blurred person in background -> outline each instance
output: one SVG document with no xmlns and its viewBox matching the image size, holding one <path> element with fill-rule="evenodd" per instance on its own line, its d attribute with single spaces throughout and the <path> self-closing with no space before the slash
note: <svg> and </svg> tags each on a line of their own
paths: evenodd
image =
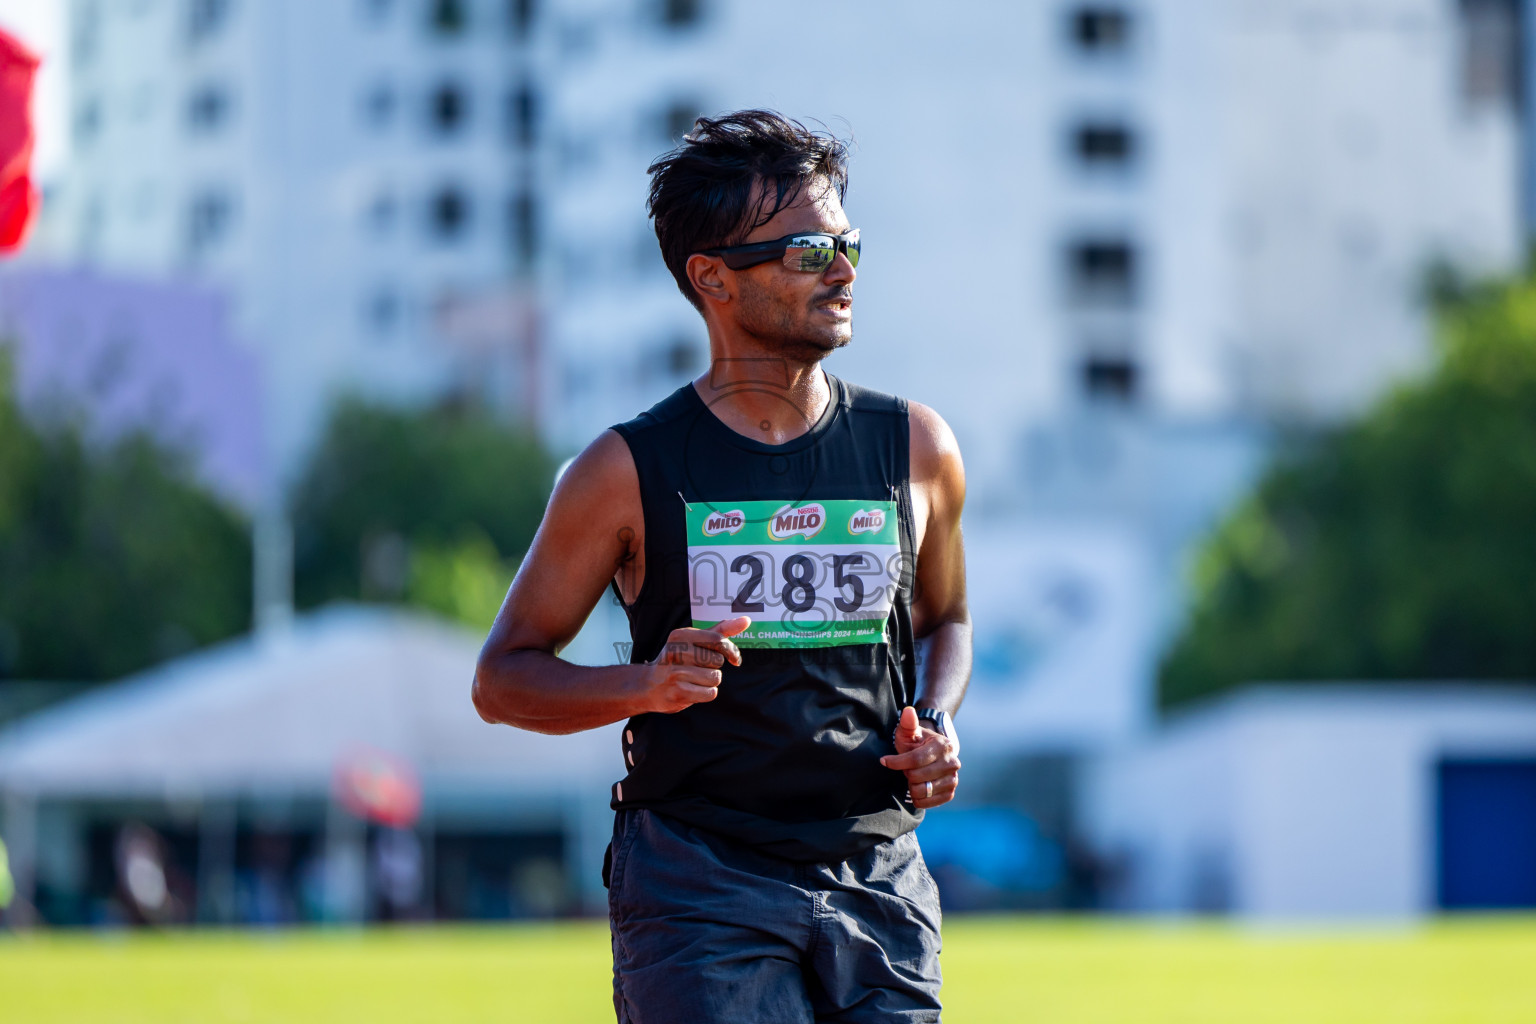
<svg viewBox="0 0 1536 1024">
<path fill-rule="evenodd" d="M 832 377 L 820 362 L 852 339 L 852 290 L 862 242 L 843 210 L 848 152 L 840 140 L 763 110 L 697 120 L 679 147 L 653 163 L 649 208 L 667 266 L 708 327 L 711 368 L 646 412 L 601 434 L 561 476 L 533 545 L 500 609 L 477 666 L 473 702 L 486 721 L 563 734 L 628 719 L 621 747 L 628 775 L 612 789 L 616 823 L 605 871 L 614 937 L 614 999 L 620 1021 L 939 1021 L 939 897 L 913 834 L 925 810 L 953 799 L 959 779 L 958 743 L 951 723 L 968 683 L 972 651 L 959 526 L 965 477 L 954 435 L 933 410 Z M 557 659 L 608 587 L 624 602 L 633 641 L 629 666 L 581 667 Z"/>
<path fill-rule="evenodd" d="M 0 911 L 6 910 L 13 898 L 15 890 L 14 881 L 10 870 L 8 852 L 4 841 L 0 838 Z"/>
<path fill-rule="evenodd" d="M 163 837 L 147 825 L 131 821 L 119 831 L 115 848 L 115 859 L 119 897 L 130 918 L 137 923 L 159 925 L 186 923 L 193 900 L 190 880 L 177 869 Z"/>
<path fill-rule="evenodd" d="M 422 846 L 415 833 L 407 829 L 387 828 L 379 833 L 373 848 L 374 872 L 382 904 L 382 918 L 389 920 L 410 920 L 421 916 L 421 901 L 423 893 L 424 869 Z"/>
</svg>

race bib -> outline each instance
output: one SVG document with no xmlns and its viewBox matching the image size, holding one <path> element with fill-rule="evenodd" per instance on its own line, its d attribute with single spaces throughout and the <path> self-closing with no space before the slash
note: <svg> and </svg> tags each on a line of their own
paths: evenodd
<svg viewBox="0 0 1536 1024">
<path fill-rule="evenodd" d="M 884 642 L 887 621 L 903 570 L 895 502 L 828 500 L 787 503 L 780 501 L 692 502 L 687 512 L 690 595 L 693 625 L 704 629 L 740 614 L 752 617 L 751 627 L 733 639 L 740 647 L 821 647 Z"/>
</svg>

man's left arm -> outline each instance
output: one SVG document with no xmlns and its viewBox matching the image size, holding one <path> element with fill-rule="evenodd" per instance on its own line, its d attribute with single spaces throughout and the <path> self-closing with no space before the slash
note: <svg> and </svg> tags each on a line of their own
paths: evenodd
<svg viewBox="0 0 1536 1024">
<path fill-rule="evenodd" d="M 957 443 L 947 424 L 931 409 L 914 402 L 910 406 L 911 442 L 911 480 L 914 510 L 923 523 L 913 596 L 912 619 L 918 646 L 916 706 L 904 709 L 895 738 L 897 754 L 882 758 L 883 765 L 905 772 L 915 808 L 922 809 L 946 803 L 955 796 L 960 766 L 957 737 L 939 732 L 935 722 L 917 717 L 917 709 L 932 709 L 956 715 L 969 682 L 972 660 L 971 624 L 966 599 L 964 554 L 960 523 L 965 494 L 964 470 Z"/>
</svg>

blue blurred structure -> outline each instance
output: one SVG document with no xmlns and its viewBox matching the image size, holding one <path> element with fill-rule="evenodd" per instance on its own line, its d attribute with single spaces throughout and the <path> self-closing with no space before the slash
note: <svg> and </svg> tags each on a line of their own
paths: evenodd
<svg viewBox="0 0 1536 1024">
<path fill-rule="evenodd" d="M 1536 906 L 1536 753 L 1522 760 L 1465 757 L 1444 759 L 1437 766 L 1437 904 L 1442 908 L 1464 910 L 1504 910 Z"/>
<path fill-rule="evenodd" d="M 111 441 L 130 431 L 145 431 L 186 457 L 200 480 L 227 500 L 250 511 L 260 501 L 267 476 L 260 359 L 230 333 L 226 294 L 209 286 L 155 279 L 113 277 L 83 269 L 6 268 L 0 271 L 0 344 L 12 349 L 17 395 L 24 410 L 39 421 L 81 422 L 95 440 Z"/>
<path fill-rule="evenodd" d="M 1039 893 L 1059 889 L 1066 881 L 1065 856 L 1060 844 L 1046 837 L 1032 819 L 1013 809 L 993 807 L 967 807 L 929 816 L 919 833 L 924 857 L 941 884 L 947 909 L 961 910 L 1000 906 L 1009 893 Z"/>
</svg>

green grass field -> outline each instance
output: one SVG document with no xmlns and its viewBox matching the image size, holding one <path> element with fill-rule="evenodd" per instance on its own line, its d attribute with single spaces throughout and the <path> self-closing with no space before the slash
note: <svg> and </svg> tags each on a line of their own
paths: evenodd
<svg viewBox="0 0 1536 1024">
<path fill-rule="evenodd" d="M 1442 1024 L 1536 1022 L 1536 918 L 1467 920 L 1396 931 L 1253 931 L 1224 926 L 974 917 L 954 918 L 945 926 L 945 1019 L 953 1024 L 992 1022 L 1210 1024 Z M 323 932 L 50 935 L 0 938 L 0 1020 L 22 1024 L 220 1024 L 234 1022 L 381 1024 L 503 1021 L 532 1024 L 612 1021 L 607 934 L 602 922 L 509 927 Z"/>
</svg>

